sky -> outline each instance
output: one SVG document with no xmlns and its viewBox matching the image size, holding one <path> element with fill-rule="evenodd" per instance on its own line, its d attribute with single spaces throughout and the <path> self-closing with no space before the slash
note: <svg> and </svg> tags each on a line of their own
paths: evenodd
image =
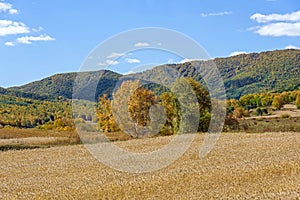
<svg viewBox="0 0 300 200">
<path fill-rule="evenodd" d="M 173 30 L 183 34 L 191 38 L 205 49 L 210 58 L 225 57 L 242 53 L 260 52 L 270 50 L 292 48 L 297 49 L 300 45 L 300 0 L 294 0 L 180 0 L 95 0 L 77 0 L 73 1 L 43 0 L 0 0 L 0 87 L 8 87 L 21 85 L 59 73 L 79 71 L 94 49 L 109 38 L 125 31 L 147 27 L 156 27 Z M 99 67 L 110 64 L 110 68 L 121 73 L 128 73 L 137 68 L 142 68 L 150 63 L 160 64 L 181 62 L 183 58 L 176 55 L 172 55 L 168 52 L 154 51 L 149 49 L 142 52 L 131 52 L 126 54 L 120 51 L 114 51 L 107 55 L 104 60 L 98 63 Z M 148 47 L 148 41 L 139 41 L 131 45 Z"/>
</svg>

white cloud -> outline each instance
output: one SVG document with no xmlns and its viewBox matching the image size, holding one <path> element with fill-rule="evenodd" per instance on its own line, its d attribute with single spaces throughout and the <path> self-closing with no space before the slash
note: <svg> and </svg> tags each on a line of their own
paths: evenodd
<svg viewBox="0 0 300 200">
<path fill-rule="evenodd" d="M 119 62 L 115 60 L 108 59 L 103 63 L 98 63 L 99 66 L 106 66 L 111 65 L 115 65 L 119 64 Z"/>
<path fill-rule="evenodd" d="M 289 45 L 284 48 L 286 49 L 300 49 L 300 47 L 298 47 L 293 45 Z"/>
<path fill-rule="evenodd" d="M 282 22 L 278 23 L 273 23 L 258 27 L 257 26 L 256 30 L 253 32 L 262 36 L 272 36 L 276 37 L 283 36 L 300 36 L 300 22 L 298 23 L 287 23 Z"/>
<path fill-rule="evenodd" d="M 262 36 L 271 36 L 275 37 L 286 36 L 300 36 L 300 10 L 295 12 L 284 14 L 273 14 L 265 15 L 258 13 L 255 14 L 250 17 L 250 19 L 254 20 L 259 23 L 266 23 L 263 25 L 254 27 L 247 29 L 251 31 Z"/>
<path fill-rule="evenodd" d="M 125 53 L 121 53 L 113 52 L 111 54 L 107 56 L 108 59 L 112 59 L 120 57 L 125 55 Z"/>
<path fill-rule="evenodd" d="M 232 57 L 230 56 L 235 56 L 243 54 L 247 54 L 247 52 L 243 51 L 236 51 L 234 52 L 233 52 L 228 56 Z"/>
<path fill-rule="evenodd" d="M 109 64 L 103 63 L 101 63 L 101 62 L 96 65 L 101 66 L 107 66 Z"/>
<path fill-rule="evenodd" d="M 134 63 L 140 63 L 141 61 L 137 59 L 127 58 L 126 61 L 131 64 Z"/>
<path fill-rule="evenodd" d="M 139 42 L 133 45 L 136 47 L 145 47 L 150 46 L 150 44 L 145 42 Z"/>
<path fill-rule="evenodd" d="M 14 35 L 19 34 L 29 33 L 30 31 L 29 29 L 24 23 L 20 22 L 16 22 L 8 20 L 0 20 L 0 36 Z"/>
<path fill-rule="evenodd" d="M 194 61 L 205 60 L 203 59 L 198 59 L 194 58 L 196 59 L 190 59 L 186 58 L 184 59 L 179 62 L 180 64 L 188 62 Z"/>
<path fill-rule="evenodd" d="M 0 19 L 0 37 L 8 36 L 10 35 L 14 35 L 27 34 L 33 32 L 38 32 L 43 31 L 43 27 L 38 27 L 37 29 L 28 27 L 22 22 L 18 22 L 4 19 Z M 30 44 L 34 41 L 50 41 L 55 40 L 55 39 L 47 35 L 43 34 L 39 36 L 26 36 L 17 38 L 15 41 L 11 41 L 5 42 L 5 44 L 3 45 L 10 46 L 14 46 L 19 43 L 26 44 Z M 12 14 L 18 14 L 19 11 L 16 9 L 14 9 L 12 5 L 8 3 L 4 2 L 4 0 L 0 0 L 0 13 L 2 12 Z"/>
<path fill-rule="evenodd" d="M 299 22 L 300 20 L 300 10 L 295 12 L 284 14 L 275 14 L 265 15 L 258 13 L 255 14 L 250 17 L 250 19 L 257 21 L 259 23 L 266 23 L 274 21 L 283 21 L 288 22 L 286 21 L 295 22 Z"/>
<path fill-rule="evenodd" d="M 123 73 L 123 75 L 133 74 L 137 72 L 134 71 L 130 71 Z"/>
<path fill-rule="evenodd" d="M 55 40 L 55 39 L 47 35 L 42 35 L 38 36 L 28 36 L 17 38 L 16 42 L 18 43 L 25 44 L 32 44 L 33 41 L 51 41 Z"/>
<path fill-rule="evenodd" d="M 13 42 L 5 42 L 5 44 L 3 45 L 8 46 L 15 46 L 15 43 Z"/>
<path fill-rule="evenodd" d="M 205 17 L 218 16 L 230 15 L 233 14 L 231 11 L 224 11 L 224 12 L 210 13 L 201 13 L 201 17 Z"/>
<path fill-rule="evenodd" d="M 11 4 L 4 2 L 0 2 L 0 12 L 8 12 L 10 14 L 18 14 L 18 10 L 14 9 Z"/>
<path fill-rule="evenodd" d="M 167 63 L 170 64 L 174 63 L 174 61 L 171 57 L 170 59 L 168 59 Z"/>
<path fill-rule="evenodd" d="M 106 59 L 106 64 L 111 65 L 116 65 L 120 63 L 117 61 L 108 59 L 107 61 Z"/>
<path fill-rule="evenodd" d="M 18 10 L 14 9 L 10 9 L 9 12 L 11 14 L 18 14 Z"/>
<path fill-rule="evenodd" d="M 32 31 L 35 32 L 40 32 L 44 30 L 42 27 L 37 27 L 39 28 L 32 28 Z"/>
</svg>

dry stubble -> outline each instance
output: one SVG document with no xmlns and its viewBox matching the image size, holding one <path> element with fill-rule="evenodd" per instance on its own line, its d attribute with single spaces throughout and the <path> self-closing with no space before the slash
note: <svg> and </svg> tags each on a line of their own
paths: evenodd
<svg viewBox="0 0 300 200">
<path fill-rule="evenodd" d="M 166 199 L 214 199 L 218 198 L 227 199 L 243 199 L 247 198 L 256 199 L 276 198 L 281 199 L 300 199 L 300 133 L 292 133 L 244 134 L 223 134 L 212 152 L 206 158 L 198 159 L 199 146 L 205 136 L 198 134 L 191 148 L 178 160 L 166 168 L 152 173 L 138 174 L 131 174 L 116 171 L 100 163 L 92 157 L 82 145 L 57 147 L 46 149 L 0 152 L 0 199 L 51 199 L 55 198 L 62 199 L 151 199 L 155 198 Z M 116 142 L 119 146 L 135 152 L 152 150 L 168 142 L 171 137 L 160 137 L 151 139 L 137 140 L 132 140 L 124 142 Z"/>
</svg>

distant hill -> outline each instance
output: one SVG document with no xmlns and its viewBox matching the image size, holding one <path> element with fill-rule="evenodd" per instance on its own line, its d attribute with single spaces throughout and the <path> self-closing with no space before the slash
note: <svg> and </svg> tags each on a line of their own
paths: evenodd
<svg viewBox="0 0 300 200">
<path fill-rule="evenodd" d="M 268 52 L 244 54 L 226 58 L 218 58 L 207 61 L 194 61 L 181 64 L 171 64 L 159 66 L 147 71 L 133 75 L 134 77 L 149 80 L 157 80 L 164 83 L 168 83 L 168 78 L 181 76 L 186 77 L 191 77 L 203 83 L 203 80 L 199 69 L 203 69 L 203 66 L 208 66 L 209 69 L 212 63 L 216 65 L 223 79 L 226 90 L 227 98 L 238 98 L 243 95 L 253 93 L 276 92 L 290 91 L 300 88 L 300 50 L 277 50 Z M 209 73 L 208 69 L 204 74 Z"/>
<path fill-rule="evenodd" d="M 129 75 L 138 78 L 144 78 L 168 82 L 167 77 L 164 73 L 170 73 L 176 77 L 179 76 L 192 77 L 198 81 L 202 81 L 199 71 L 193 66 L 209 66 L 214 62 L 223 78 L 228 98 L 238 98 L 244 94 L 270 92 L 280 92 L 298 89 L 300 86 L 300 50 L 293 50 L 279 50 L 257 53 L 244 54 L 226 58 L 218 58 L 207 61 L 196 61 L 179 64 L 171 64 L 159 66 L 141 73 Z M 52 76 L 39 81 L 34 82 L 18 87 L 9 88 L 8 91 L 15 92 L 29 93 L 39 95 L 60 96 L 71 99 L 73 90 L 74 81 L 76 77 L 76 73 L 65 73 Z M 84 83 L 83 91 L 78 91 L 76 97 L 90 100 L 105 93 L 111 94 L 118 79 L 122 77 L 120 74 L 105 70 L 90 72 L 81 72 L 79 77 L 82 83 Z M 86 91 L 91 87 L 97 87 L 96 95 L 92 94 L 85 95 Z M 0 88 L 0 92 L 6 89 Z M 171 68 L 175 70 L 166 71 Z"/>
<path fill-rule="evenodd" d="M 60 96 L 68 99 L 72 99 L 74 82 L 75 82 L 76 78 L 81 80 L 76 82 L 81 82 L 84 87 L 80 88 L 85 91 L 79 91 L 76 98 L 80 99 L 84 99 L 93 100 L 99 96 L 102 96 L 104 93 L 111 94 L 118 79 L 121 75 L 117 73 L 111 71 L 105 70 L 98 71 L 84 72 L 74 73 L 66 73 L 54 75 L 47 78 L 24 85 L 24 86 L 8 88 L 9 91 L 18 91 L 26 93 L 32 93 L 40 95 L 48 95 L 58 97 Z M 93 85 L 97 88 L 96 90 L 96 94 L 85 96 L 87 90 Z"/>
<path fill-rule="evenodd" d="M 6 91 L 4 88 L 0 87 L 0 94 L 7 92 Z"/>
<path fill-rule="evenodd" d="M 224 80 L 225 86 L 227 90 L 227 96 L 233 98 L 237 98 L 245 94 L 253 93 L 274 92 L 290 91 L 300 88 L 300 50 L 289 50 L 280 50 L 258 53 L 244 54 L 226 58 L 219 58 L 214 60 Z"/>
<path fill-rule="evenodd" d="M 5 89 L 5 88 L 0 87 L 0 95 L 6 95 L 14 97 L 18 97 L 27 98 L 38 100 L 52 100 L 56 98 L 56 96 L 45 95 L 41 95 L 33 93 L 28 93 L 16 90 Z"/>
</svg>

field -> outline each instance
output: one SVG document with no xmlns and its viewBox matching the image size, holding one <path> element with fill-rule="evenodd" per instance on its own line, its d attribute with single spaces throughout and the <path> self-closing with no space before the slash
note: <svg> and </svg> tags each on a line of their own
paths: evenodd
<svg viewBox="0 0 300 200">
<path fill-rule="evenodd" d="M 281 133 L 248 134 L 242 133 L 226 133 L 222 134 L 217 144 L 211 153 L 203 159 L 198 158 L 199 147 L 204 138 L 204 134 L 198 134 L 189 150 L 178 160 L 164 169 L 150 173 L 138 174 L 133 174 L 116 171 L 100 163 L 90 155 L 83 145 L 57 146 L 49 148 L 44 148 L 16 151 L 0 151 L 0 199 L 126 199 L 252 199 L 300 199 L 300 133 Z M 131 151 L 140 152 L 151 151 L 160 147 L 169 142 L 172 136 L 114 142 L 119 146 Z"/>
<path fill-rule="evenodd" d="M 300 119 L 299 117 L 279 118 L 281 117 L 276 118 L 272 118 L 256 117 L 258 118 L 254 118 L 245 120 L 240 120 L 240 126 L 241 130 L 250 133 L 255 133 L 274 132 L 300 132 Z"/>
<path fill-rule="evenodd" d="M 240 129 L 243 131 L 250 133 L 254 133 L 275 132 L 300 132 L 300 109 L 296 109 L 296 105 L 286 104 L 281 110 L 273 111 L 272 114 L 263 116 L 259 116 L 247 117 L 245 119 L 241 119 L 240 122 Z"/>
<path fill-rule="evenodd" d="M 3 129 L 0 129 L 0 151 L 13 150 L 27 149 L 42 148 L 46 148 L 55 146 L 70 145 L 78 144 L 82 143 L 81 139 L 76 131 L 60 131 L 46 130 L 30 129 L 7 128 Z M 103 141 L 106 139 L 102 136 L 98 136 L 100 135 L 96 132 L 86 132 L 86 134 L 82 133 L 82 137 L 84 137 L 84 142 L 89 143 L 94 143 Z M 111 141 L 121 141 L 128 140 L 131 138 L 127 134 L 120 132 L 113 132 L 111 133 L 106 133 L 106 138 Z"/>
</svg>

